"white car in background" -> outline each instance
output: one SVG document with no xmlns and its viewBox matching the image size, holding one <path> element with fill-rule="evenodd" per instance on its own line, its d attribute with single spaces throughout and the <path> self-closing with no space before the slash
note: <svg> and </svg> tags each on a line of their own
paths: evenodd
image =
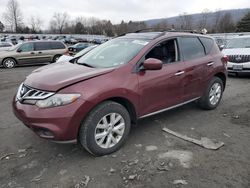
<svg viewBox="0 0 250 188">
<path fill-rule="evenodd" d="M 236 37 L 230 40 L 222 52 L 228 57 L 228 62 L 227 66 L 229 74 L 230 73 L 237 73 L 235 74 L 244 73 L 250 73 L 250 36 L 239 36 L 241 37 Z"/>
<path fill-rule="evenodd" d="M 8 42 L 0 42 L 0 51 L 4 51 L 9 49 L 14 45 L 12 43 Z"/>
<path fill-rule="evenodd" d="M 74 61 L 78 59 L 84 55 L 86 54 L 93 49 L 99 45 L 93 45 L 91 46 L 90 46 L 82 50 L 73 56 L 66 55 L 62 55 L 56 62 L 62 62 L 60 63 L 64 62 L 67 62 L 73 59 L 74 59 Z"/>
</svg>

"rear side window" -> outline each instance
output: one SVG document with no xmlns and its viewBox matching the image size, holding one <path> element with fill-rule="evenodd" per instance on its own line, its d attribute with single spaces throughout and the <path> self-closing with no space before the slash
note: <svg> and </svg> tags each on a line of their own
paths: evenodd
<svg viewBox="0 0 250 188">
<path fill-rule="evenodd" d="M 65 47 L 63 43 L 59 42 L 51 42 L 50 45 L 51 45 L 51 49 L 65 49 Z"/>
<path fill-rule="evenodd" d="M 200 37 L 200 39 L 202 43 L 205 48 L 206 54 L 209 54 L 211 51 L 214 44 L 214 43 L 213 39 L 208 38 L 204 37 Z"/>
<path fill-rule="evenodd" d="M 49 42 L 38 42 L 36 43 L 35 44 L 35 49 L 36 51 L 49 50 L 51 49 Z"/>
<path fill-rule="evenodd" d="M 180 37 L 179 44 L 181 45 L 179 45 L 182 52 L 182 54 L 184 58 L 184 60 L 190 60 L 198 58 L 205 56 L 205 51 L 203 46 L 199 39 L 196 37 Z"/>
</svg>

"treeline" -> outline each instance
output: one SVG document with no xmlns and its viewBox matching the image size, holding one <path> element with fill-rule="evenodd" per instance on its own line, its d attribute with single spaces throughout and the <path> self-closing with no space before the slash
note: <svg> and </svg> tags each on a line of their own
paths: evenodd
<svg viewBox="0 0 250 188">
<path fill-rule="evenodd" d="M 19 4 L 17 0 L 9 0 L 8 5 L 7 3 L 6 11 L 3 15 L 5 25 L 0 21 L 0 32 L 7 31 L 5 32 L 24 33 L 43 33 L 45 32 L 53 34 L 93 34 L 111 36 L 116 36 L 125 33 L 146 28 L 149 26 L 144 22 L 135 22 L 131 21 L 127 22 L 121 21 L 121 24 L 114 24 L 109 20 L 101 20 L 97 18 L 91 17 L 92 18 L 79 17 L 74 19 L 70 19 L 70 16 L 66 13 L 55 13 L 50 20 L 48 30 L 44 31 L 42 29 L 44 23 L 39 17 L 33 16 L 24 24 L 21 10 Z M 165 20 L 162 21 L 150 27 L 161 29 L 173 29 L 196 30 L 201 30 L 205 28 L 210 33 L 219 33 L 238 32 L 242 32 L 246 31 L 250 32 L 250 13 L 246 14 L 238 23 L 234 23 L 231 13 L 224 13 L 224 14 L 220 11 L 213 13 L 208 10 L 204 10 L 201 14 L 201 17 L 198 22 L 194 22 L 192 15 L 185 13 L 179 15 L 175 22 L 170 24 Z M 213 22 L 209 21 L 209 17 L 213 14 Z"/>
</svg>

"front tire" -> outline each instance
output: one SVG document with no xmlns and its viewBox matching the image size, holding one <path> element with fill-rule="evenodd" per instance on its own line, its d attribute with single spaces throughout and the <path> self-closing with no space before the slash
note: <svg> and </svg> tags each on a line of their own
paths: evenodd
<svg viewBox="0 0 250 188">
<path fill-rule="evenodd" d="M 100 156 L 109 154 L 119 150 L 126 140 L 130 131 L 131 124 L 131 120 L 128 112 L 125 107 L 118 103 L 111 101 L 107 101 L 100 104 L 93 109 L 86 118 L 80 127 L 79 134 L 78 138 L 81 144 L 87 151 L 96 156 Z"/>
<path fill-rule="evenodd" d="M 208 110 L 212 110 L 216 108 L 219 104 L 221 100 L 223 93 L 224 89 L 222 80 L 218 77 L 214 77 L 210 82 L 208 87 L 206 91 L 203 96 L 199 99 L 198 103 L 201 108 Z"/>
<path fill-rule="evenodd" d="M 62 56 L 60 55 L 55 55 L 53 59 L 53 62 L 51 63 L 54 63 Z"/>
<path fill-rule="evenodd" d="M 15 67 L 16 65 L 16 61 L 12 58 L 8 58 L 4 59 L 2 64 L 3 64 L 4 67 L 10 69 Z"/>
</svg>

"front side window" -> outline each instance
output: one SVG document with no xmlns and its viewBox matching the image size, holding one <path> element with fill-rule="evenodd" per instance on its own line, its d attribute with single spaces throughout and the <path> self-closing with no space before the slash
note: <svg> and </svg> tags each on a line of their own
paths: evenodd
<svg viewBox="0 0 250 188">
<path fill-rule="evenodd" d="M 123 38 L 118 38 L 109 41 L 95 48 L 78 60 L 78 64 L 86 64 L 93 67 L 116 67 L 127 63 L 136 56 L 141 49 L 148 44 L 148 40 L 142 40 Z"/>
<path fill-rule="evenodd" d="M 145 59 L 153 58 L 161 60 L 163 63 L 164 64 L 171 63 L 179 61 L 179 57 L 177 43 L 175 39 L 170 39 L 172 40 L 165 41 L 159 44 L 151 50 L 149 52 L 145 57 Z"/>
<path fill-rule="evenodd" d="M 26 44 L 22 44 L 18 49 L 18 51 L 23 52 L 27 52 L 34 51 L 34 44 L 32 43 L 24 43 Z"/>
<path fill-rule="evenodd" d="M 205 56 L 205 50 L 199 39 L 196 37 L 180 37 L 179 43 L 180 49 L 181 49 L 184 60 L 190 60 L 200 58 L 204 56 Z"/>
</svg>

